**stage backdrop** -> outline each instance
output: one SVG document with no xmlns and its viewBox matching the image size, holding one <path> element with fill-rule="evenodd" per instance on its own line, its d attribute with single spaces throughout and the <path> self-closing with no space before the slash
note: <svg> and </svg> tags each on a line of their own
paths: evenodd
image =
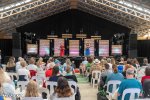
<svg viewBox="0 0 150 100">
<path fill-rule="evenodd" d="M 108 57 L 109 55 L 109 40 L 99 40 L 99 56 Z"/>
<path fill-rule="evenodd" d="M 94 56 L 94 39 L 84 39 L 84 56 L 86 56 L 85 52 L 86 48 L 86 44 L 89 43 L 90 45 L 90 56 Z"/>
<path fill-rule="evenodd" d="M 111 48 L 112 54 L 113 55 L 122 55 L 122 45 L 112 45 L 112 50 Z"/>
<path fill-rule="evenodd" d="M 54 56 L 60 56 L 60 47 L 61 43 L 64 44 L 64 39 L 54 39 Z"/>
<path fill-rule="evenodd" d="M 38 45 L 36 44 L 27 44 L 27 54 L 38 54 Z"/>
<path fill-rule="evenodd" d="M 73 57 L 72 56 L 74 57 L 79 56 L 79 40 L 69 40 L 69 56 Z"/>
<path fill-rule="evenodd" d="M 45 40 L 41 39 L 39 42 L 39 55 L 42 56 L 49 56 L 50 54 L 50 40 Z"/>
</svg>

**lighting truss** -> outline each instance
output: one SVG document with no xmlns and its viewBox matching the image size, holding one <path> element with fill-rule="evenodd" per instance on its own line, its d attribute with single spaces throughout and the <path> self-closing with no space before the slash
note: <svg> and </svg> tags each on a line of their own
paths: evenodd
<svg viewBox="0 0 150 100">
<path fill-rule="evenodd" d="M 131 28 L 134 32 L 135 33 L 139 33 L 137 34 L 141 33 L 141 29 L 143 31 L 144 29 L 144 31 L 148 29 L 149 27 L 150 29 L 150 15 L 142 12 L 142 14 L 140 11 L 133 9 L 130 8 L 119 4 L 114 2 L 111 1 L 113 0 L 79 0 L 79 7 L 80 9 L 86 11 L 84 12 L 89 12 L 96 15 L 101 17 L 112 21 L 124 26 Z"/>
<path fill-rule="evenodd" d="M 19 10 L 13 13 L 8 15 L 8 14 L 1 19 L 0 21 L 1 25 L 0 30 L 2 30 L 14 28 L 21 26 L 34 21 L 40 19 L 41 19 L 54 14 L 67 10 L 69 8 L 69 4 L 68 0 L 39 0 L 35 2 L 33 2 L 31 3 L 20 7 L 20 8 L 17 9 Z M 29 7 L 28 9 L 24 9 L 24 7 Z M 13 8 L 12 11 L 9 12 L 12 12 L 15 10 Z M 16 8 L 15 9 L 16 11 Z"/>
<path fill-rule="evenodd" d="M 108 20 L 126 27 L 131 28 L 133 33 L 141 34 L 145 34 L 148 30 L 149 33 L 150 25 L 150 18 L 149 9 L 142 8 L 146 12 L 141 11 L 139 8 L 137 9 L 132 9 L 133 6 L 135 8 L 135 4 L 134 6 L 124 2 L 123 3 L 117 2 L 115 1 L 121 1 L 119 0 L 29 0 L 30 2 L 23 4 L 19 6 L 14 7 L 11 9 L 5 10 L 0 12 L 0 21 L 1 27 L 0 25 L 0 30 L 11 30 L 15 29 L 15 28 L 23 25 L 52 15 L 69 9 L 78 9 Z M 120 0 L 122 1 L 124 0 Z"/>
</svg>

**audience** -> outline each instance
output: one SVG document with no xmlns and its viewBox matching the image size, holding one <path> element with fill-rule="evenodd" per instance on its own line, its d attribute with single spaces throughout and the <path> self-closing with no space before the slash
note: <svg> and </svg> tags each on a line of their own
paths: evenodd
<svg viewBox="0 0 150 100">
<path fill-rule="evenodd" d="M 57 82 L 57 81 L 60 76 L 59 72 L 59 68 L 60 67 L 57 66 L 53 67 L 52 75 L 49 79 L 49 81 L 52 81 Z"/>
<path fill-rule="evenodd" d="M 17 71 L 18 75 L 19 78 L 18 81 L 29 81 L 30 77 L 30 73 L 29 70 L 26 69 L 26 62 L 25 61 L 21 61 L 20 64 L 22 68 L 18 69 L 18 73 Z"/>
<path fill-rule="evenodd" d="M 72 91 L 68 84 L 68 81 L 73 81 L 78 82 L 77 79 L 76 74 L 74 74 L 74 68 L 76 67 L 73 60 L 71 64 L 71 60 L 67 58 L 65 64 L 61 65 L 62 62 L 57 59 L 54 60 L 54 58 L 50 57 L 48 61 L 47 65 L 45 68 L 45 63 L 43 62 L 43 58 L 40 57 L 35 66 L 35 60 L 32 56 L 30 59 L 28 67 L 27 64 L 25 60 L 21 57 L 18 58 L 18 61 L 15 65 L 15 61 L 14 57 L 10 57 L 8 62 L 6 66 L 6 71 L 9 72 L 16 72 L 17 69 L 18 79 L 19 77 L 18 81 L 29 81 L 26 91 L 25 96 L 25 98 L 30 97 L 42 97 L 39 93 L 37 83 L 34 81 L 30 81 L 31 77 L 36 75 L 37 73 L 36 72 L 44 71 L 45 72 L 45 76 L 47 77 L 49 81 L 57 82 L 58 85 L 54 91 L 53 96 L 52 94 L 50 98 L 53 100 L 57 100 L 57 98 L 64 98 L 66 97 L 70 99 L 68 100 L 74 100 Z M 113 57 L 112 59 L 104 57 L 102 60 L 89 58 L 87 62 L 87 57 L 85 57 L 80 66 L 82 74 L 85 75 L 89 72 L 89 83 L 91 80 L 93 70 L 94 71 L 100 71 L 101 73 L 101 81 L 99 82 L 103 82 L 103 84 L 99 86 L 104 87 L 107 83 L 112 80 L 117 80 L 121 81 L 121 83 L 118 90 L 118 100 L 122 100 L 122 95 L 124 90 L 130 88 L 139 88 L 141 91 L 141 96 L 142 94 L 142 86 L 145 80 L 149 79 L 150 81 L 150 67 L 148 67 L 148 59 L 144 57 L 143 63 L 141 67 L 137 59 L 130 59 L 128 58 L 126 62 L 121 56 L 121 61 L 118 63 Z M 14 83 L 11 79 L 6 72 L 4 72 L 1 67 L 0 70 L 0 95 L 9 94 L 10 94 L 14 96 L 10 97 L 12 100 L 16 100 L 15 93 L 15 88 Z M 129 100 L 129 94 L 125 95 L 125 100 Z M 45 84 L 46 79 L 42 79 L 43 84 Z M 78 93 L 75 95 L 80 95 L 79 88 L 77 90 Z M 137 76 L 135 76 L 135 72 L 137 69 Z M 110 85 L 110 90 L 111 92 L 112 88 Z M 121 66 L 121 71 L 119 67 L 119 66 Z M 141 84 L 139 81 L 137 80 L 141 80 Z M 33 72 L 34 70 L 34 74 L 33 76 Z"/>
<path fill-rule="evenodd" d="M 68 97 L 70 98 L 67 100 L 74 100 L 73 96 L 73 92 L 72 94 L 71 89 L 66 78 L 63 77 L 59 77 L 58 81 L 57 82 L 57 87 L 56 87 L 54 92 L 52 96 L 51 95 L 51 100 L 57 100 L 57 98 L 61 98 Z"/>
<path fill-rule="evenodd" d="M 107 60 L 107 64 L 109 64 L 109 69 L 112 70 L 112 66 L 111 59 L 109 57 Z"/>
<path fill-rule="evenodd" d="M 7 61 L 6 70 L 8 72 L 16 72 L 16 68 L 15 59 L 14 57 L 10 57 L 8 63 Z"/>
<path fill-rule="evenodd" d="M 106 83 L 107 85 L 108 81 L 114 80 L 118 80 L 120 81 L 124 80 L 124 76 L 120 73 L 118 71 L 117 65 L 113 65 L 113 73 L 108 75 L 105 83 Z"/>
<path fill-rule="evenodd" d="M 15 86 L 11 79 L 10 79 L 9 75 L 0 68 L 0 95 L 8 97 L 12 99 L 12 100 L 16 100 L 15 93 Z"/>
<path fill-rule="evenodd" d="M 142 87 L 141 83 L 134 78 L 134 69 L 132 68 L 128 68 L 126 71 L 126 78 L 128 78 L 121 82 L 121 83 L 119 87 L 118 94 L 118 100 L 121 100 L 122 99 L 122 95 L 125 89 L 134 88 L 139 88 L 141 91 L 142 94 Z M 126 95 L 124 100 L 129 100 L 129 94 Z"/>
<path fill-rule="evenodd" d="M 41 97 L 41 96 L 38 90 L 38 86 L 36 82 L 31 80 L 28 84 L 25 92 L 25 97 Z"/>
<path fill-rule="evenodd" d="M 95 63 L 91 66 L 89 78 L 89 82 L 91 82 L 92 72 L 96 70 L 97 71 L 101 71 L 102 69 L 102 67 L 100 65 L 100 61 L 97 59 L 95 59 L 94 62 Z"/>
</svg>

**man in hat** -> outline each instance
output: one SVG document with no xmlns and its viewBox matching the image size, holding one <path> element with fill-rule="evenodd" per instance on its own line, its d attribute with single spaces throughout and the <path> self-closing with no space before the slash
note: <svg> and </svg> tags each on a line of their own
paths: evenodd
<svg viewBox="0 0 150 100">
<path fill-rule="evenodd" d="M 118 94 L 118 100 L 122 100 L 122 96 L 125 89 L 134 88 L 139 88 L 142 92 L 142 86 L 140 82 L 134 78 L 134 69 L 132 68 L 128 68 L 126 71 L 126 78 L 128 78 L 121 82 L 121 83 L 119 87 Z M 129 100 L 130 95 L 128 94 L 127 94 L 124 99 L 125 100 Z"/>
<path fill-rule="evenodd" d="M 89 78 L 89 82 L 91 82 L 92 72 L 92 71 L 96 71 L 94 70 L 98 71 L 96 70 L 101 71 L 102 69 L 102 68 L 100 64 L 100 61 L 97 59 L 95 59 L 93 63 L 95 63 L 91 66 Z"/>
</svg>

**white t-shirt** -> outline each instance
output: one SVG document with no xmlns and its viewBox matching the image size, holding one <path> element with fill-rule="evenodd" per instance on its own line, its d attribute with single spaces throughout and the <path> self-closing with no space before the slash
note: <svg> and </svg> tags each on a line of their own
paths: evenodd
<svg viewBox="0 0 150 100">
<path fill-rule="evenodd" d="M 109 64 L 109 70 L 112 70 L 112 64 L 111 63 L 107 63 Z"/>
<path fill-rule="evenodd" d="M 46 67 L 47 67 L 48 70 L 50 67 L 54 67 L 55 65 L 55 63 L 53 62 L 49 62 L 51 63 L 48 63 Z"/>
<path fill-rule="evenodd" d="M 30 75 L 29 69 L 28 71 L 26 68 L 21 68 L 19 69 L 18 70 L 18 75 L 25 75 L 26 76 Z"/>
<path fill-rule="evenodd" d="M 87 59 L 86 61 L 85 59 L 82 63 L 82 64 L 87 65 L 88 63 Z"/>
<path fill-rule="evenodd" d="M 36 71 L 37 70 L 37 66 L 33 64 L 29 64 L 27 67 L 28 70 L 32 70 Z"/>
</svg>

